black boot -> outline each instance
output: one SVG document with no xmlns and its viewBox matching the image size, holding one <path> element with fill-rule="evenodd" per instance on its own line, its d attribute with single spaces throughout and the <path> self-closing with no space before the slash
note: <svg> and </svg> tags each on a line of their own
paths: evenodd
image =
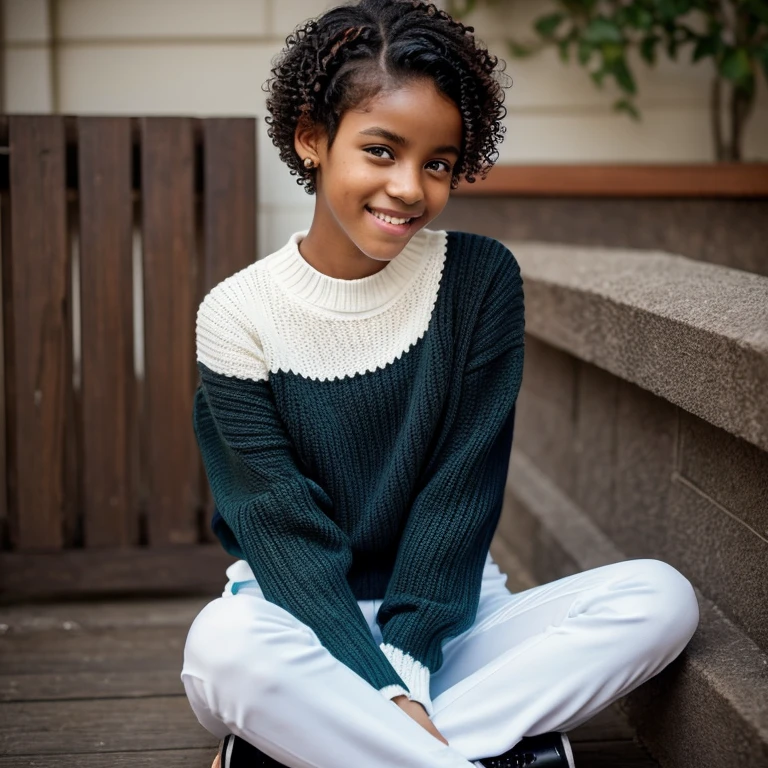
<svg viewBox="0 0 768 768">
<path fill-rule="evenodd" d="M 576 768 L 569 740 L 565 733 L 552 732 L 530 737 L 525 737 L 511 749 L 501 755 L 480 760 L 481 764 L 487 768 L 526 768 L 530 765 L 534 768 Z"/>
<path fill-rule="evenodd" d="M 284 768 L 283 764 L 264 754 L 254 746 L 239 737 L 229 734 L 221 743 L 219 748 L 220 768 Z"/>
</svg>

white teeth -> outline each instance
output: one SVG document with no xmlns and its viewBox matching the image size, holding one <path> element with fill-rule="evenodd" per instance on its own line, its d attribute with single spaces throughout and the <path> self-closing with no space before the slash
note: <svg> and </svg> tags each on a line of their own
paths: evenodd
<svg viewBox="0 0 768 768">
<path fill-rule="evenodd" d="M 401 225 L 408 223 L 412 219 L 408 218 L 394 218 L 370 209 L 368 210 L 376 217 L 386 222 L 394 224 Z"/>
</svg>

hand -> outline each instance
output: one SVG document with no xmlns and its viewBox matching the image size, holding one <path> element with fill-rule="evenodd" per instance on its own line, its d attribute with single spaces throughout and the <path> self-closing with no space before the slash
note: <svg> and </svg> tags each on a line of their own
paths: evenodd
<svg viewBox="0 0 768 768">
<path fill-rule="evenodd" d="M 413 701 L 404 695 L 393 697 L 392 701 L 416 722 L 420 725 L 432 735 L 447 746 L 448 742 L 437 729 L 432 722 L 423 706 L 419 702 Z"/>
</svg>

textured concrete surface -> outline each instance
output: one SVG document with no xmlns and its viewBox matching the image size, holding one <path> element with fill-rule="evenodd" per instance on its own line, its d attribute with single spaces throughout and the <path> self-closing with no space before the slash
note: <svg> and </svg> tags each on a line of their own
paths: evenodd
<svg viewBox="0 0 768 768">
<path fill-rule="evenodd" d="M 661 557 L 690 575 L 701 590 L 761 648 L 768 650 L 768 453 L 690 414 L 645 390 L 531 338 L 520 399 L 514 451 L 520 451 L 629 557 Z"/>
<path fill-rule="evenodd" d="M 516 413 L 515 428 L 516 439 L 525 444 L 526 450 L 547 473 L 567 492 L 572 492 L 575 486 L 575 465 L 574 454 L 575 424 L 574 417 L 576 386 L 576 376 L 580 361 L 528 335 L 526 339 L 524 377 Z"/>
<path fill-rule="evenodd" d="M 613 515 L 616 475 L 614 468 L 616 455 L 618 398 L 622 382 L 616 377 L 592 365 L 580 363 L 577 388 L 575 457 L 576 467 L 576 486 L 573 498 L 582 510 L 586 511 L 591 519 L 601 526 L 605 526 Z"/>
<path fill-rule="evenodd" d="M 667 539 L 670 517 L 668 503 L 675 458 L 676 440 L 676 408 L 667 402 L 634 385 L 620 381 L 616 420 L 616 448 L 614 474 L 613 512 L 606 529 L 618 547 L 634 557 L 647 556 L 660 551 Z M 695 536 L 695 526 L 690 532 Z"/>
<path fill-rule="evenodd" d="M 699 260 L 768 276 L 768 200 L 552 198 L 453 197 L 433 226 L 485 234 L 503 241 L 538 241 L 588 246 L 658 250 L 676 253 Z"/>
<path fill-rule="evenodd" d="M 681 411 L 679 452 L 680 456 L 678 468 L 680 479 L 695 487 L 715 504 L 763 538 L 768 546 L 768 454 L 745 441 L 724 435 L 722 431 L 694 416 Z"/>
<path fill-rule="evenodd" d="M 768 316 L 768 278 L 668 254 L 509 242 L 521 265 L 525 283 L 527 333 L 660 396 L 715 425 L 768 451 Z"/>
<path fill-rule="evenodd" d="M 641 739 L 663 766 L 671 768 L 761 768 L 768 764 L 768 657 L 706 598 L 698 591 L 701 614 L 699 629 L 683 655 L 652 680 L 624 698 L 623 705 Z M 512 454 L 505 504 L 498 535 L 541 583 L 627 557 L 518 448 Z M 691 574 L 679 568 L 690 579 Z"/>
<path fill-rule="evenodd" d="M 695 489 L 676 482 L 670 491 L 666 537 L 658 551 L 673 563 L 685 568 L 692 578 L 713 601 L 763 649 L 768 649 L 768 548 L 765 543 Z"/>
</svg>

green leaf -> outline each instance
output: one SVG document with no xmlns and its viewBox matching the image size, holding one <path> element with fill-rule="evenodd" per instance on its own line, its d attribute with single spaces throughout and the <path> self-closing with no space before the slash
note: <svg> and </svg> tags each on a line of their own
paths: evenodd
<svg viewBox="0 0 768 768">
<path fill-rule="evenodd" d="M 692 62 L 697 62 L 703 58 L 710 56 L 715 56 L 718 54 L 720 47 L 720 37 L 710 36 L 699 38 L 694 48 L 692 55 Z"/>
<path fill-rule="evenodd" d="M 523 44 L 512 40 L 507 41 L 507 45 L 510 55 L 515 58 L 525 58 L 530 56 L 535 53 L 538 49 L 536 46 Z"/>
<path fill-rule="evenodd" d="M 625 46 L 623 45 L 612 43 L 600 45 L 600 49 L 604 62 L 610 67 L 613 63 L 623 59 L 625 54 Z"/>
<path fill-rule="evenodd" d="M 458 19 L 466 16 L 472 13 L 476 6 L 476 0 L 449 0 L 448 7 L 448 14 Z"/>
<path fill-rule="evenodd" d="M 579 40 L 577 52 L 578 60 L 581 65 L 586 65 L 589 61 L 595 49 L 593 45 L 583 40 Z"/>
<path fill-rule="evenodd" d="M 613 107 L 615 111 L 625 113 L 638 122 L 640 119 L 640 114 L 633 102 L 625 98 L 619 100 L 614 103 Z"/>
<path fill-rule="evenodd" d="M 534 25 L 535 30 L 543 37 L 548 38 L 552 36 L 565 17 L 564 13 L 554 13 L 537 19 Z"/>
<path fill-rule="evenodd" d="M 667 23 L 672 21 L 679 16 L 684 15 L 690 8 L 690 3 L 685 0 L 656 0 L 655 5 L 659 16 L 662 23 Z"/>
<path fill-rule="evenodd" d="M 617 82 L 620 88 L 626 93 L 634 95 L 636 92 L 636 84 L 633 76 L 626 63 L 625 59 L 623 58 L 612 63 L 610 70 Z"/>
<path fill-rule="evenodd" d="M 678 43 L 674 36 L 670 36 L 667 41 L 666 45 L 666 49 L 668 56 L 675 61 L 677 57 Z"/>
<path fill-rule="evenodd" d="M 638 7 L 635 22 L 635 27 L 646 32 L 652 29 L 653 25 L 653 16 L 651 12 L 645 8 Z"/>
<path fill-rule="evenodd" d="M 606 69 L 602 68 L 589 73 L 591 78 L 598 88 L 602 88 L 605 74 L 606 74 Z"/>
<path fill-rule="evenodd" d="M 605 17 L 600 16 L 591 20 L 585 29 L 582 35 L 583 40 L 594 45 L 598 45 L 606 43 L 622 43 L 624 39 L 621 29 L 611 20 Z"/>
<path fill-rule="evenodd" d="M 738 84 L 746 84 L 752 74 L 751 70 L 749 54 L 745 48 L 740 47 L 738 48 L 729 48 L 720 62 L 719 67 L 720 74 L 725 78 L 730 80 Z"/>
<path fill-rule="evenodd" d="M 656 60 L 656 47 L 660 40 L 659 36 L 651 35 L 642 39 L 640 46 L 640 53 L 642 58 L 650 65 L 654 65 Z"/>
<path fill-rule="evenodd" d="M 568 63 L 570 59 L 570 48 L 571 38 L 564 38 L 558 42 L 558 49 L 560 60 L 564 63 Z"/>
</svg>

